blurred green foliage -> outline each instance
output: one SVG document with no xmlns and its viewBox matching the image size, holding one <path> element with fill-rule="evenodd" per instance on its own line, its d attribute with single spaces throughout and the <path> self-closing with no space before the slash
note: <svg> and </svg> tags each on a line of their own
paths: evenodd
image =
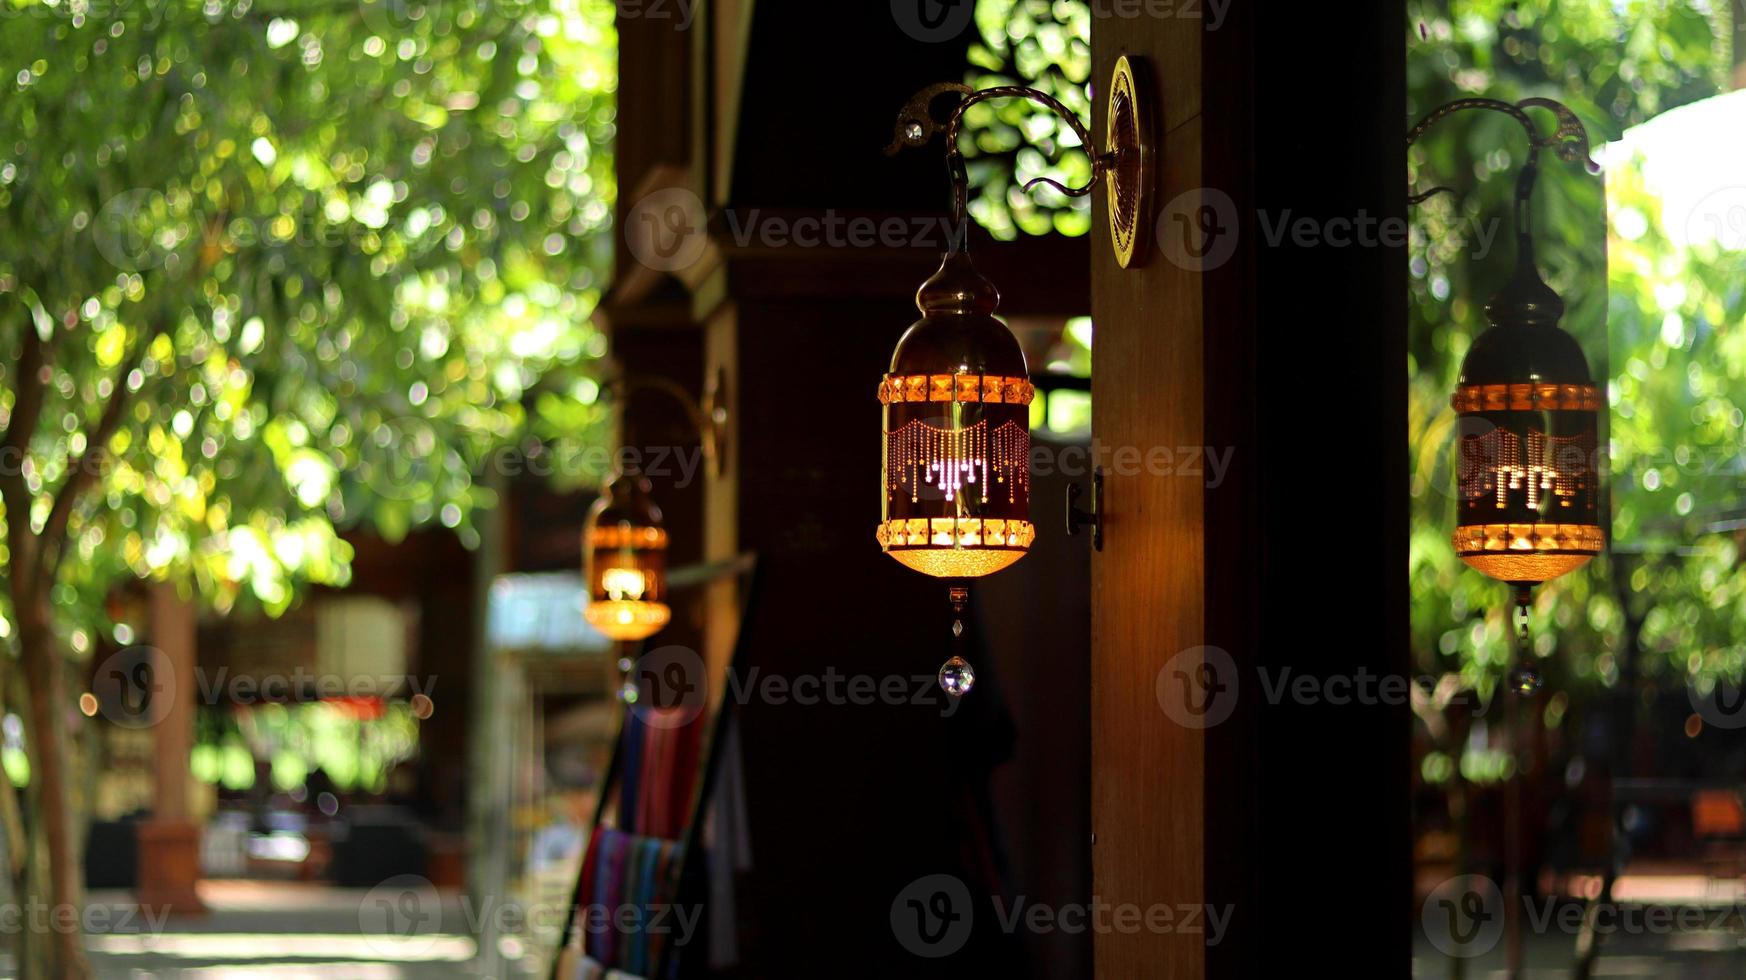
<svg viewBox="0 0 1746 980">
<path fill-rule="evenodd" d="M 415 755 L 419 726 L 411 707 L 401 700 L 382 703 L 380 713 L 359 710 L 344 703 L 316 702 L 286 704 L 268 703 L 237 711 L 205 711 L 200 714 L 197 742 L 191 754 L 191 773 L 196 780 L 234 791 L 245 791 L 256 785 L 256 759 L 267 760 L 273 791 L 286 792 L 302 785 L 319 768 L 341 792 L 383 793 L 388 787 L 388 776 L 395 766 Z"/>
<path fill-rule="evenodd" d="M 1709 619 L 1709 642 L 1737 649 L 1746 624 L 1726 594 L 1746 588 L 1729 540 L 1705 535 L 1676 491 L 1638 479 L 1645 455 L 1714 448 L 1738 457 L 1739 428 L 1724 433 L 1722 405 L 1693 412 L 1746 369 L 1738 341 L 1721 342 L 1740 321 L 1739 257 L 1682 253 L 1646 233 L 1626 243 L 1606 223 L 1622 210 L 1660 214 L 1627 166 L 1603 179 L 1545 155 L 1534 203 L 1534 229 L 1541 272 L 1568 303 L 1565 325 L 1585 347 L 1597 379 L 1607 381 L 1611 404 L 1602 435 L 1610 434 L 1613 553 L 1537 591 L 1534 649 L 1553 692 L 1542 721 L 1556 727 L 1574 704 L 1616 684 L 1632 624 L 1641 625 L 1641 644 L 1667 656 L 1642 662 L 1644 674 L 1683 672 L 1697 637 L 1685 628 Z M 1451 394 L 1468 344 L 1485 327 L 1481 309 L 1514 262 L 1509 203 L 1526 144 L 1519 124 L 1500 114 L 1473 111 L 1440 122 L 1410 154 L 1415 188 L 1447 183 L 1456 191 L 1413 209 L 1409 383 L 1413 510 L 1411 554 L 1413 656 L 1419 671 L 1442 682 L 1416 706 L 1435 748 L 1420 770 L 1427 782 L 1442 782 L 1455 772 L 1495 779 L 1507 773 L 1477 765 L 1461 731 L 1440 715 L 1452 702 L 1491 697 L 1511 655 L 1507 588 L 1463 567 L 1448 541 L 1455 519 Z M 1597 146 L 1658 114 L 1718 93 L 1731 63 L 1727 5 L 1688 0 L 1550 2 L 1532 5 L 1493 0 L 1433 0 L 1408 4 L 1409 108 L 1415 119 L 1451 99 L 1481 95 L 1515 102 L 1533 95 L 1554 98 L 1576 110 Z M 1709 327 L 1674 336 L 1662 330 L 1668 282 L 1689 285 L 1681 301 L 1689 321 Z M 1535 111 L 1545 132 L 1551 117 Z M 1710 350 L 1692 348 L 1704 336 Z"/>
<path fill-rule="evenodd" d="M 1611 173 L 1612 229 L 1613 444 L 1614 530 L 1619 548 L 1632 554 L 1627 589 L 1643 601 L 1644 674 L 1673 686 L 1688 681 L 1706 692 L 1719 678 L 1737 682 L 1746 671 L 1746 572 L 1738 561 L 1746 519 L 1742 449 L 1746 447 L 1746 252 L 1739 250 L 1739 228 L 1732 237 L 1733 251 L 1716 239 L 1690 243 L 1669 237 L 1668 223 L 1681 224 L 1645 186 L 1644 170 L 1634 162 Z"/>
<path fill-rule="evenodd" d="M 1043 185 L 1032 194 L 1024 191 L 1025 182 L 1045 175 L 1071 188 L 1083 185 L 1091 176 L 1091 164 L 1073 130 L 1047 109 L 1021 98 L 980 103 L 967 110 L 960 138 L 972 187 L 970 215 L 997 240 L 1012 240 L 1020 234 L 1084 236 L 1090 228 L 1089 198 L 1071 198 Z M 1056 98 L 1088 123 L 1092 116 L 1088 97 L 1091 9 L 1088 3 L 1057 0 L 977 0 L 975 18 L 980 40 L 970 48 L 971 69 L 965 82 L 977 89 L 1008 85 L 1029 85 Z"/>
<path fill-rule="evenodd" d="M 530 404 L 564 413 L 573 438 L 600 437 L 606 420 L 582 376 L 606 345 L 587 322 L 610 267 L 617 58 L 612 5 L 604 0 L 500 0 L 487 4 L 425 2 L 169 4 L 0 1 L 0 422 L 8 422 L 22 383 L 15 370 L 29 330 L 47 344 L 46 404 L 23 465 L 33 511 L 4 515 L 38 529 L 107 402 L 129 400 L 108 466 L 73 517 L 53 596 L 58 628 L 79 653 L 109 624 L 104 602 L 117 582 L 134 577 L 176 579 L 218 608 L 286 609 L 301 583 L 343 584 L 350 554 L 338 531 L 366 523 L 390 539 L 439 521 L 473 542 L 472 512 L 496 502 L 478 478 L 490 455 L 526 436 Z M 131 350 L 152 336 L 136 369 L 117 377 Z"/>
</svg>

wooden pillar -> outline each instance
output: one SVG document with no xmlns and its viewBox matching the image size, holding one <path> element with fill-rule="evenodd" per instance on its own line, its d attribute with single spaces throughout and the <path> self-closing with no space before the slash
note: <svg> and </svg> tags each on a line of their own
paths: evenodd
<svg viewBox="0 0 1746 980">
<path fill-rule="evenodd" d="M 1159 81 L 1159 247 L 1143 267 L 1119 270 L 1100 221 L 1093 234 L 1094 436 L 1114 450 L 1193 447 L 1227 459 L 1221 472 L 1110 474 L 1106 494 L 1107 548 L 1093 558 L 1093 892 L 1110 906 L 1197 908 L 1203 928 L 1219 915 L 1222 930 L 1110 930 L 1096 936 L 1097 976 L 1241 977 L 1289 975 L 1316 958 L 1337 957 L 1341 976 L 1405 976 L 1410 967 L 1409 712 L 1400 685 L 1407 680 L 1406 268 L 1404 243 L 1373 232 L 1405 217 L 1405 27 L 1399 6 L 1356 7 L 1333 19 L 1313 5 L 1228 5 L 1226 19 L 1109 15 L 1093 17 L 1093 81 L 1104 82 L 1118 54 L 1145 57 Z M 1328 237 L 1305 245 L 1269 231 L 1302 218 Z M 1277 695 L 1284 672 L 1314 679 L 1312 696 Z M 1354 224 L 1369 221 L 1370 241 L 1353 241 Z M 1376 695 L 1381 677 L 1391 678 L 1394 697 Z M 1368 675 L 1368 697 L 1349 694 Z"/>
<path fill-rule="evenodd" d="M 179 914 L 198 914 L 206 911 L 195 888 L 200 877 L 200 825 L 191 819 L 189 797 L 192 782 L 189 768 L 199 688 L 196 679 L 197 611 L 192 602 L 179 596 L 173 583 L 153 584 L 150 603 L 153 648 L 152 677 L 164 686 L 152 694 L 165 700 L 154 728 L 156 751 L 154 766 L 155 805 L 151 820 L 138 824 L 138 898 L 142 905 Z"/>
<path fill-rule="evenodd" d="M 727 449 L 722 466 L 707 473 L 703 506 L 705 557 L 711 560 L 728 559 L 740 554 L 741 540 L 738 522 L 740 475 L 743 471 L 744 442 L 741 435 L 747 431 L 740 421 L 740 405 L 744 400 L 737 389 L 745 381 L 740 369 L 736 308 L 726 303 L 711 313 L 704 327 L 703 357 L 707 372 L 722 379 L 728 415 L 724 433 Z M 702 654 L 712 679 L 725 678 L 740 625 L 740 590 L 732 583 L 723 582 L 712 585 L 707 596 Z"/>
</svg>

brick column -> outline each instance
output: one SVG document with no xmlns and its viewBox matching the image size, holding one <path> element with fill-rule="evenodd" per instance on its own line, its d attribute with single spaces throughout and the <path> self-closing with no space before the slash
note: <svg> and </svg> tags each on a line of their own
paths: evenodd
<svg viewBox="0 0 1746 980">
<path fill-rule="evenodd" d="M 154 695 L 168 699 L 155 729 L 156 755 L 154 774 L 155 804 L 152 818 L 138 826 L 138 898 L 142 905 L 167 908 L 174 914 L 200 914 L 206 911 L 195 889 L 200 876 L 199 850 L 201 827 L 190 818 L 189 795 L 191 777 L 189 765 L 198 690 L 195 680 L 197 631 L 197 613 L 192 603 L 179 597 L 173 584 L 154 585 L 150 603 L 154 674 L 164 686 Z"/>
</svg>

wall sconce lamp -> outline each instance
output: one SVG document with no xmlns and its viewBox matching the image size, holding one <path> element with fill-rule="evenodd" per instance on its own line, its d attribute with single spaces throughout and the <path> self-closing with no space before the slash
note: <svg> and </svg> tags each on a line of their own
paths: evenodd
<svg viewBox="0 0 1746 980">
<path fill-rule="evenodd" d="M 587 514 L 583 532 L 584 577 L 589 596 L 584 615 L 589 624 L 614 641 L 637 641 L 656 633 L 670 621 L 666 579 L 667 533 L 663 526 L 661 510 L 653 499 L 651 482 L 637 467 L 622 461 Z M 663 377 L 625 376 L 604 386 L 617 395 L 621 409 L 631 393 L 645 389 L 665 393 L 683 406 L 700 439 L 703 455 L 714 473 L 721 474 L 724 465 L 727 419 L 725 372 L 718 372 L 707 387 L 701 405 L 681 386 Z"/>
<path fill-rule="evenodd" d="M 1518 694 L 1533 694 L 1542 682 L 1529 657 L 1528 613 L 1534 586 L 1582 567 L 1606 546 L 1598 515 L 1599 468 L 1596 454 L 1600 396 L 1579 343 L 1558 326 L 1565 304 L 1536 271 L 1529 210 L 1541 149 L 1550 149 L 1565 162 L 1584 162 L 1594 173 L 1586 130 L 1570 108 L 1550 99 L 1534 98 L 1517 103 L 1469 97 L 1436 108 L 1408 132 L 1409 147 L 1437 121 L 1467 109 L 1502 112 L 1517 120 L 1528 133 L 1528 157 L 1516 181 L 1514 211 L 1517 254 L 1514 276 L 1484 307 L 1490 327 L 1474 340 L 1465 357 L 1452 404 L 1459 417 L 1460 440 L 1457 452 L 1458 522 L 1452 541 L 1462 561 L 1485 575 L 1514 586 L 1520 650 L 1508 683 Z M 1526 110 L 1539 107 L 1554 112 L 1558 124 L 1552 135 L 1543 137 Z M 1451 189 L 1442 186 L 1408 196 L 1412 205 Z"/>
<path fill-rule="evenodd" d="M 882 513 L 876 536 L 884 552 L 910 568 L 949 581 L 955 643 L 961 647 L 968 581 L 1009 567 L 1025 555 L 1037 533 L 1029 518 L 1030 406 L 1034 396 L 1022 347 L 994 313 L 1000 297 L 995 286 L 976 272 L 967 253 L 968 180 L 958 137 L 966 109 L 986 100 L 1017 97 L 1035 101 L 1065 120 L 1092 158 L 1092 177 L 1083 187 L 1068 187 L 1044 176 L 1027 182 L 1027 190 L 1044 183 L 1071 197 L 1083 197 L 1107 179 L 1110 231 L 1117 261 L 1124 269 L 1143 254 L 1152 171 L 1150 107 L 1141 101 L 1137 65 L 1124 57 L 1116 64 L 1109 97 L 1107 139 L 1101 152 L 1086 126 L 1058 100 L 1033 88 L 1005 86 L 975 91 L 959 83 L 939 83 L 916 94 L 897 117 L 895 137 L 886 154 L 928 144 L 936 132 L 944 132 L 952 193 L 953 245 L 934 275 L 917 290 L 916 303 L 921 316 L 899 340 L 877 394 L 883 407 Z M 974 685 L 973 669 L 957 652 L 939 671 L 940 686 L 951 696 L 963 695 Z M 932 115 L 932 102 L 947 92 L 963 95 L 943 124 Z"/>
</svg>

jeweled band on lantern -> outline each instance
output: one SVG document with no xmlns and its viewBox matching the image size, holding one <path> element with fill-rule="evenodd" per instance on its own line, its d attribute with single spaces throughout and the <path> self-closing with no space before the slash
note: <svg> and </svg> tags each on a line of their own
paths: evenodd
<svg viewBox="0 0 1746 980">
<path fill-rule="evenodd" d="M 611 639 L 628 641 L 644 639 L 664 627 L 671 617 L 666 601 L 666 562 L 667 536 L 660 511 L 651 498 L 651 483 L 638 473 L 621 472 L 611 481 L 590 510 L 584 527 L 585 577 L 590 598 L 584 614 L 589 623 Z"/>
<path fill-rule="evenodd" d="M 999 292 L 975 271 L 966 253 L 947 254 L 938 271 L 916 293 L 921 317 L 899 341 L 878 393 L 884 416 L 882 515 L 876 536 L 884 551 L 911 568 L 942 578 L 974 578 L 1003 569 L 1024 556 L 1036 533 L 1029 519 L 1029 407 L 1034 395 L 1022 349 L 1007 327 L 994 317 Z"/>
</svg>

